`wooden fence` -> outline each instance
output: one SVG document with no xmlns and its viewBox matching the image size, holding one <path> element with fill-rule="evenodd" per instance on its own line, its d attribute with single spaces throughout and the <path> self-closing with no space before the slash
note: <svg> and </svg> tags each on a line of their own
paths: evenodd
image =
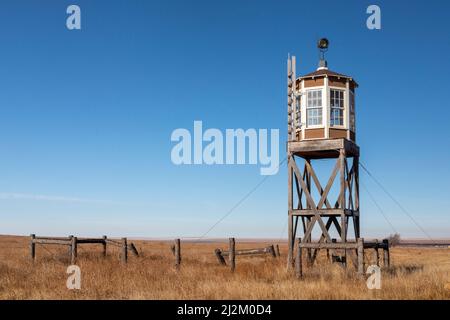
<svg viewBox="0 0 450 320">
<path fill-rule="evenodd" d="M 121 259 L 122 263 L 127 263 L 128 257 L 128 249 L 136 256 L 140 256 L 133 242 L 128 245 L 127 238 L 123 238 L 120 240 L 108 239 L 106 235 L 101 238 L 79 238 L 74 236 L 64 237 L 38 237 L 34 234 L 31 234 L 30 239 L 30 256 L 33 261 L 36 259 L 36 245 L 58 245 L 67 246 L 69 249 L 69 260 L 71 264 L 75 264 L 78 254 L 78 246 L 84 244 L 102 244 L 102 254 L 105 258 L 107 255 L 107 244 L 121 248 Z"/>
<path fill-rule="evenodd" d="M 367 241 L 365 242 L 363 238 L 359 238 L 356 242 L 336 242 L 334 238 L 331 243 L 321 242 L 317 243 L 303 242 L 300 237 L 298 240 L 298 247 L 295 262 L 295 271 L 298 278 L 302 278 L 303 274 L 303 249 L 327 249 L 327 257 L 329 257 L 329 250 L 335 251 L 336 250 L 343 250 L 345 254 L 340 259 L 336 259 L 336 256 L 332 255 L 332 262 L 338 262 L 346 266 L 346 262 L 347 254 L 351 257 L 359 275 L 364 275 L 364 253 L 365 249 L 373 249 L 374 260 L 377 266 L 380 266 L 380 256 L 379 249 L 383 249 L 383 261 L 384 267 L 390 267 L 390 256 L 388 239 L 384 239 L 381 243 L 377 240 L 373 241 Z"/>
<path fill-rule="evenodd" d="M 279 255 L 279 249 L 278 245 L 274 246 L 275 245 L 270 245 L 266 247 L 262 248 L 236 250 L 235 245 L 235 238 L 229 238 L 229 251 L 223 251 L 219 248 L 215 249 L 215 255 L 220 265 L 227 265 L 226 261 L 224 257 L 228 257 L 228 259 L 231 271 L 234 272 L 236 265 L 236 256 L 245 255 L 249 256 L 250 255 L 261 255 L 268 254 L 275 258 Z"/>
</svg>

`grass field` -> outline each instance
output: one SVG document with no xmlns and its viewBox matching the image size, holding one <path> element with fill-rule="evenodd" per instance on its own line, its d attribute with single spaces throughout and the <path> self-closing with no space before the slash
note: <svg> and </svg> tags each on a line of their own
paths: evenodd
<svg viewBox="0 0 450 320">
<path fill-rule="evenodd" d="M 0 299 L 450 299 L 450 250 L 443 248 L 392 248 L 391 253 L 392 267 L 382 272 L 382 288 L 378 290 L 368 290 L 364 281 L 356 277 L 353 272 L 346 272 L 336 264 L 330 265 L 322 255 L 317 267 L 305 270 L 304 280 L 298 280 L 286 270 L 286 244 L 280 244 L 282 258 L 262 257 L 237 257 L 236 273 L 231 274 L 228 268 L 218 264 L 213 252 L 215 248 L 226 248 L 227 243 L 182 243 L 182 267 L 178 273 L 173 267 L 174 258 L 169 248 L 170 243 L 161 241 L 134 241 L 142 257 L 130 256 L 127 266 L 120 265 L 118 248 L 109 247 L 107 258 L 101 257 L 101 245 L 84 245 L 79 248 L 79 257 L 77 264 L 82 270 L 82 279 L 81 290 L 68 290 L 66 286 L 68 261 L 67 247 L 37 245 L 37 261 L 33 264 L 29 258 L 28 238 L 24 237 L 0 236 Z M 237 242 L 237 249 L 265 246 L 269 242 L 241 243 Z M 353 265 L 348 269 L 353 271 Z"/>
</svg>

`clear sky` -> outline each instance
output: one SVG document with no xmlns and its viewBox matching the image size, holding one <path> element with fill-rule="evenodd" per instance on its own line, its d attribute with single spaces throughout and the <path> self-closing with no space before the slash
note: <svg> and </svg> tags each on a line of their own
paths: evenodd
<svg viewBox="0 0 450 320">
<path fill-rule="evenodd" d="M 361 160 L 431 237 L 450 237 L 450 150 L 449 106 L 450 74 L 450 3 L 446 1 L 172 1 L 87 1 L 81 0 L 29 1 L 17 0 L 0 3 L 0 234 L 93 235 L 164 237 L 189 237 L 202 235 L 263 179 L 257 165 L 175 166 L 170 159 L 172 131 L 177 128 L 193 128 L 193 120 L 202 120 L 206 128 L 280 128 L 280 160 L 285 157 L 284 142 L 286 135 L 286 59 L 289 52 L 297 56 L 299 74 L 314 71 L 317 66 L 316 40 L 324 35 L 332 41 L 327 56 L 330 69 L 353 76 L 360 85 L 356 95 L 358 142 L 361 148 Z M 277 175 L 271 176 L 221 223 L 209 233 L 209 237 L 285 237 L 287 216 L 287 170 L 284 164 Z M 427 237 L 362 170 L 360 179 L 376 200 L 394 227 L 403 237 Z M 394 232 L 362 187 L 361 224 L 363 236 L 384 236 Z M 74 3 L 81 7 L 82 29 L 69 31 L 66 27 L 66 7 Z M 366 9 L 371 3 L 381 6 L 382 30 L 368 30 Z"/>
</svg>

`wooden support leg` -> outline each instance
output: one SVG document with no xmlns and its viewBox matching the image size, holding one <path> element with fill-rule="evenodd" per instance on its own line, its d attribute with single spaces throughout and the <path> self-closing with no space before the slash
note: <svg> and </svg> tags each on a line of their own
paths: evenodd
<svg viewBox="0 0 450 320">
<path fill-rule="evenodd" d="M 222 253 L 220 249 L 215 249 L 215 254 L 218 260 L 221 265 L 226 265 L 226 262 L 222 255 Z"/>
<path fill-rule="evenodd" d="M 293 219 L 292 215 L 289 215 L 288 220 L 288 269 L 292 270 L 294 263 L 294 248 L 293 229 Z"/>
<path fill-rule="evenodd" d="M 30 257 L 33 262 L 35 261 L 36 252 L 35 248 L 36 248 L 35 238 L 36 238 L 35 234 L 31 234 L 30 237 Z"/>
<path fill-rule="evenodd" d="M 379 252 L 378 241 L 379 240 L 375 239 L 374 260 L 376 265 L 379 266 L 380 266 L 380 261 Z"/>
<path fill-rule="evenodd" d="M 77 254 L 77 237 L 71 236 L 71 246 L 70 244 L 71 252 L 71 263 L 73 266 L 76 262 Z"/>
<path fill-rule="evenodd" d="M 274 245 L 270 245 L 269 247 L 269 251 L 273 258 L 276 258 L 277 257 Z"/>
<path fill-rule="evenodd" d="M 103 257 L 106 257 L 107 255 L 107 237 L 105 234 L 103 237 L 103 244 L 102 242 L 103 248 Z"/>
<path fill-rule="evenodd" d="M 229 261 L 231 273 L 235 271 L 235 239 L 233 238 L 229 238 Z"/>
<path fill-rule="evenodd" d="M 302 271 L 302 251 L 301 242 L 301 238 L 298 239 L 298 244 L 296 260 L 295 263 L 296 277 L 300 279 L 303 276 Z"/>
<path fill-rule="evenodd" d="M 121 262 L 124 264 L 126 264 L 128 259 L 128 251 L 127 238 L 122 238 L 122 247 Z"/>
<path fill-rule="evenodd" d="M 180 268 L 181 262 L 181 246 L 180 239 L 175 239 L 175 268 L 178 269 Z"/>
<path fill-rule="evenodd" d="M 358 265 L 358 274 L 361 276 L 365 275 L 364 274 L 364 239 L 362 238 L 358 238 L 357 240 L 358 246 L 358 250 L 357 248 L 358 253 L 357 257 Z"/>
<path fill-rule="evenodd" d="M 384 246 L 383 247 L 384 258 L 383 256 L 384 267 L 390 267 L 390 258 L 389 247 L 389 243 L 388 239 L 384 239 L 383 242 Z"/>
</svg>

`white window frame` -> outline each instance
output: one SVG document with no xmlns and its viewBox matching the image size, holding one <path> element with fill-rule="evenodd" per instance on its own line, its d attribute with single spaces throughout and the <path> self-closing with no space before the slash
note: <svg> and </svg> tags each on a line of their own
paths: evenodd
<svg viewBox="0 0 450 320">
<path fill-rule="evenodd" d="M 333 87 L 329 87 L 329 101 L 330 107 L 329 112 L 329 124 L 330 128 L 345 128 L 346 121 L 345 103 L 346 105 L 346 94 L 345 89 Z M 341 110 L 342 114 L 342 124 L 335 124 L 331 123 L 333 110 Z M 332 106 L 332 102 L 333 96 L 332 91 L 336 91 L 342 93 L 342 99 L 338 99 L 342 101 L 341 106 L 337 107 Z"/>
<path fill-rule="evenodd" d="M 318 88 L 310 87 L 312 88 L 308 88 L 305 92 L 306 99 L 306 108 L 305 112 L 306 120 L 306 128 L 323 128 L 324 126 L 324 111 L 323 113 L 324 107 L 324 98 L 323 87 L 316 87 Z M 318 124 L 309 124 L 309 118 L 308 111 L 312 109 L 316 109 L 321 111 L 321 117 L 320 115 L 321 122 Z M 310 99 L 308 94 L 314 92 L 320 92 L 320 100 L 321 104 L 320 106 L 316 106 L 310 107 L 309 104 Z"/>
</svg>

